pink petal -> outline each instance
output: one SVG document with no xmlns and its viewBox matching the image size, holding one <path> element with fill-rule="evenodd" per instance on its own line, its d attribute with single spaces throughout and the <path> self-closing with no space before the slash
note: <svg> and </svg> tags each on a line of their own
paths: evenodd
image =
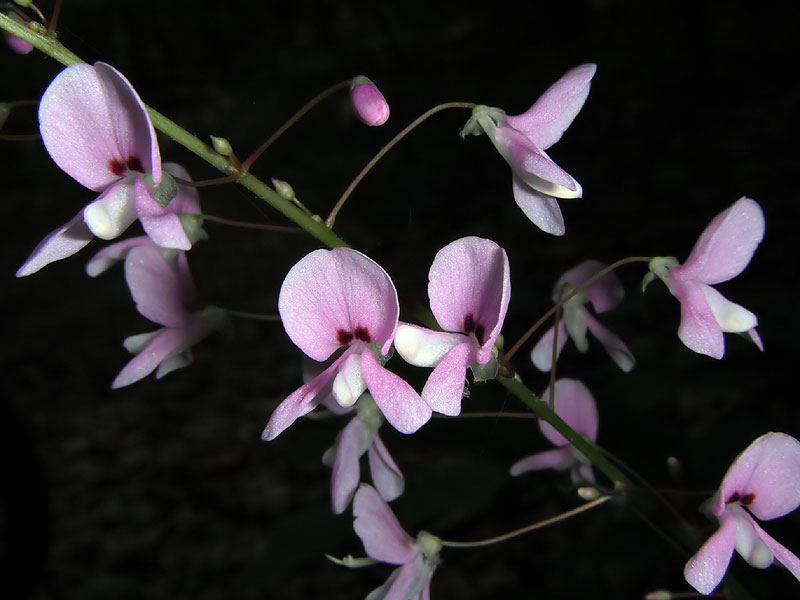
<svg viewBox="0 0 800 600">
<path fill-rule="evenodd" d="M 610 272 L 584 289 L 583 293 L 590 299 L 596 313 L 600 314 L 616 307 L 622 300 L 624 296 L 624 289 L 616 273 Z M 581 263 L 564 273 L 556 283 L 553 289 L 553 301 L 556 302 L 560 300 L 565 283 L 574 286 L 579 286 L 606 267 L 604 263 L 594 260 L 588 260 Z"/>
<path fill-rule="evenodd" d="M 70 256 L 78 252 L 92 240 L 94 236 L 83 221 L 83 210 L 68 222 L 49 234 L 37 245 L 23 264 L 16 272 L 16 278 L 31 275 L 50 263 Z"/>
<path fill-rule="evenodd" d="M 467 342 L 460 344 L 451 349 L 433 371 L 429 377 L 422 391 L 422 398 L 433 411 L 452 416 L 460 414 L 461 410 L 461 400 L 464 393 L 466 370 L 469 366 L 475 363 L 476 353 L 476 344 L 472 339 Z"/>
<path fill-rule="evenodd" d="M 443 330 L 475 334 L 481 347 L 477 356 L 479 364 L 486 364 L 490 358 L 492 348 L 502 327 L 510 299 L 510 280 L 508 259 L 504 250 L 491 240 L 475 237 L 466 237 L 455 241 L 441 249 L 437 254 L 430 269 L 428 291 L 432 311 Z M 466 326 L 471 323 L 472 331 L 466 331 Z"/>
<path fill-rule="evenodd" d="M 537 192 L 521 179 L 517 174 L 513 172 L 512 177 L 513 196 L 516 202 L 528 218 L 532 222 L 543 231 L 552 235 L 561 236 L 565 233 L 564 219 L 557 201 L 554 197 Z"/>
<path fill-rule="evenodd" d="M 186 341 L 187 332 L 183 329 L 163 328 L 159 334 L 155 336 L 145 348 L 125 366 L 112 383 L 112 390 L 129 385 L 142 379 L 152 373 L 167 356 Z"/>
<path fill-rule="evenodd" d="M 800 580 L 800 559 L 793 553 L 775 540 L 760 527 L 757 523 L 753 522 L 752 524 L 756 533 L 772 552 L 775 559 L 792 573 L 796 579 Z"/>
<path fill-rule="evenodd" d="M 629 372 L 635 364 L 635 360 L 631 352 L 621 339 L 595 319 L 592 315 L 585 311 L 585 319 L 590 332 L 600 341 L 606 351 L 617 365 L 625 372 Z"/>
<path fill-rule="evenodd" d="M 572 379 L 560 379 L 555 382 L 555 412 L 560 417 L 574 430 L 592 441 L 596 441 L 599 421 L 596 403 L 590 391 L 582 382 Z M 540 420 L 539 425 L 543 434 L 556 446 L 568 446 L 569 442 L 547 422 Z M 550 387 L 542 395 L 542 402 L 548 403 L 550 399 Z"/>
<path fill-rule="evenodd" d="M 379 126 L 383 124 L 388 120 L 390 112 L 389 106 L 383 95 L 371 80 L 362 76 L 355 77 L 351 85 L 350 94 L 351 103 L 358 118 L 368 126 Z"/>
<path fill-rule="evenodd" d="M 714 284 L 726 281 L 741 273 L 750 261 L 755 250 L 763 238 L 765 226 L 764 216 L 761 207 L 752 199 L 744 197 L 715 217 L 704 231 L 684 264 L 671 269 L 671 275 L 678 280 L 696 279 L 707 284 Z"/>
<path fill-rule="evenodd" d="M 371 351 L 365 350 L 361 355 L 361 369 L 368 388 L 376 404 L 391 425 L 402 433 L 413 433 L 425 424 L 431 417 L 431 409 L 414 390 L 411 386 L 398 376 L 381 366 L 376 357 Z"/>
<path fill-rule="evenodd" d="M 368 449 L 368 459 L 370 467 L 373 484 L 383 499 L 389 502 L 400 496 L 404 490 L 404 478 L 398 467 L 394 461 L 377 433 Z"/>
<path fill-rule="evenodd" d="M 753 495 L 744 504 L 758 519 L 767 520 L 782 516 L 796 509 L 800 504 L 800 442 L 787 434 L 773 432 L 761 436 L 752 443 L 735 459 L 722 481 L 714 510 L 715 514 L 720 515 L 726 503 L 731 501 L 736 493 L 741 499 Z"/>
<path fill-rule="evenodd" d="M 353 503 L 354 523 L 354 530 L 364 545 L 367 555 L 376 560 L 392 564 L 403 564 L 410 563 L 420 553 L 412 546 L 414 539 L 403 530 L 392 511 L 375 489 L 368 485 L 362 484 L 356 492 Z"/>
<path fill-rule="evenodd" d="M 153 245 L 152 240 L 146 236 L 137 236 L 107 246 L 95 254 L 86 265 L 86 271 L 89 276 L 96 277 L 118 262 L 124 259 L 132 248 L 143 245 Z"/>
<path fill-rule="evenodd" d="M 341 360 L 349 354 L 345 352 L 325 370 L 309 382 L 299 388 L 289 396 L 274 410 L 262 435 L 262 440 L 271 441 L 292 424 L 295 420 L 313 410 L 322 400 L 324 396 L 321 394 L 329 385 L 338 370 Z"/>
<path fill-rule="evenodd" d="M 198 214 L 202 212 L 200 207 L 199 196 L 197 188 L 185 186 L 179 184 L 179 193 L 168 205 L 169 210 L 174 213 L 179 214 L 185 213 Z M 188 171 L 178 163 L 169 162 L 161 165 L 168 173 L 186 181 L 192 181 Z"/>
<path fill-rule="evenodd" d="M 172 201 L 168 207 L 162 206 L 153 196 L 153 191 L 142 178 L 135 178 L 134 183 L 135 211 L 146 233 L 158 247 L 185 250 L 191 249 L 192 244 L 185 232 L 182 223 L 171 207 Z"/>
<path fill-rule="evenodd" d="M 520 460 L 513 464 L 510 469 L 511 476 L 517 476 L 530 471 L 544 470 L 550 468 L 557 468 L 565 464 L 572 464 L 573 460 L 569 447 L 561 447 L 531 455 Z"/>
<path fill-rule="evenodd" d="M 341 514 L 346 509 L 353 497 L 360 481 L 359 459 L 366 450 L 372 436 L 366 429 L 363 422 L 356 418 L 351 420 L 338 436 L 336 443 L 336 450 L 331 482 L 331 490 L 333 510 L 335 514 Z"/>
<path fill-rule="evenodd" d="M 540 370 L 544 372 L 550 371 L 552 367 L 552 360 L 553 344 L 555 336 L 555 328 L 551 327 L 540 339 L 531 351 L 531 359 L 534 365 Z M 559 321 L 558 340 L 558 345 L 556 355 L 557 359 L 566 344 L 567 336 L 566 328 L 563 320 Z"/>
<path fill-rule="evenodd" d="M 721 518 L 720 527 L 705 543 L 695 555 L 685 564 L 684 573 L 685 580 L 700 593 L 706 595 L 710 594 L 719 584 L 727 571 L 733 552 L 736 540 L 737 524 L 734 514 L 726 512 Z"/>
<path fill-rule="evenodd" d="M 130 250 L 125 260 L 125 273 L 127 282 L 138 311 L 150 320 L 169 327 L 179 327 L 184 325 L 192 318 L 194 313 L 189 307 L 193 300 L 191 290 L 186 289 L 185 282 L 178 270 L 168 263 L 158 249 L 152 246 L 139 246 Z"/>
<path fill-rule="evenodd" d="M 693 351 L 719 359 L 724 355 L 724 341 L 722 331 L 708 304 L 705 294 L 698 283 L 691 281 L 686 282 L 670 280 L 669 287 L 672 292 L 679 300 L 681 304 L 681 321 L 678 331 L 678 336 L 685 345 Z"/>
<path fill-rule="evenodd" d="M 414 561 L 404 565 L 400 570 L 396 578 L 385 595 L 384 600 L 420 600 L 423 593 L 423 588 L 427 590 L 432 572 L 430 569 L 425 567 L 421 557 L 417 557 Z"/>
<path fill-rule="evenodd" d="M 56 77 L 44 93 L 39 110 L 40 131 L 46 148 L 58 166 L 83 185 L 96 191 L 101 191 L 121 176 L 111 168 L 112 161 L 123 166 L 128 165 L 131 158 L 136 158 L 145 172 L 152 173 L 154 183 L 159 183 L 161 179 L 160 155 L 154 130 L 143 103 L 129 83 L 118 71 L 103 63 L 93 65 L 77 64 L 67 67 Z"/>
<path fill-rule="evenodd" d="M 385 355 L 390 347 L 398 321 L 399 307 L 396 290 L 390 278 L 379 265 L 361 253 L 348 248 L 337 248 L 333 250 L 315 250 L 299 261 L 286 276 L 279 295 L 279 312 L 287 333 L 294 343 L 308 356 L 319 361 L 324 360 L 342 345 L 340 331 L 352 334 L 359 328 L 365 328 L 371 341 L 382 345 L 382 351 Z"/>
<path fill-rule="evenodd" d="M 547 149 L 559 140 L 581 109 L 588 95 L 592 78 L 596 70 L 596 64 L 584 64 L 569 71 L 543 94 L 528 111 L 516 116 L 508 116 L 507 120 L 511 126 L 523 132 L 540 148 Z"/>
<path fill-rule="evenodd" d="M 114 239 L 123 233 L 136 219 L 136 212 L 134 199 L 134 178 L 125 178 L 109 185 L 99 197 L 84 208 L 83 215 L 84 221 L 95 236 L 105 240 Z"/>
</svg>

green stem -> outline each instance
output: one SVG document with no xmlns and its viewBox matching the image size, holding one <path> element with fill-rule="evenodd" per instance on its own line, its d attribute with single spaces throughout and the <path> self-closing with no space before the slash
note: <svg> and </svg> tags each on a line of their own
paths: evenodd
<svg viewBox="0 0 800 600">
<path fill-rule="evenodd" d="M 345 242 L 322 223 L 315 220 L 290 202 L 281 197 L 268 185 L 251 174 L 246 174 L 236 181 L 241 185 L 269 204 L 311 235 L 330 248 L 348 246 Z M 155 128 L 174 140 L 228 176 L 233 174 L 228 160 L 214 151 L 211 147 L 154 109 L 146 107 Z M 30 43 L 39 50 L 66 65 L 82 62 L 80 58 L 65 48 L 53 38 L 39 34 L 0 13 L 0 28 Z"/>
</svg>

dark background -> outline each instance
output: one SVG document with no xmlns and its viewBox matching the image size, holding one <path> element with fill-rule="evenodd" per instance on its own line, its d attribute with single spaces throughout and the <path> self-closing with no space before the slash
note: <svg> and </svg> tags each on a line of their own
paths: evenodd
<svg viewBox="0 0 800 600">
<path fill-rule="evenodd" d="M 610 0 L 526 3 L 524 12 L 502 3 L 229 3 L 66 0 L 59 27 L 61 40 L 86 61 L 107 60 L 128 77 L 145 101 L 199 136 L 225 135 L 242 159 L 310 97 L 331 84 L 363 72 L 378 83 L 393 108 L 388 125 L 372 130 L 354 120 L 344 93 L 322 104 L 259 160 L 252 172 L 291 181 L 300 199 L 323 216 L 369 157 L 416 116 L 440 101 L 473 101 L 520 113 L 569 68 L 588 61 L 599 64 L 588 103 L 550 155 L 584 185 L 584 199 L 562 202 L 568 234 L 556 240 L 529 224 L 511 198 L 509 170 L 485 138 L 458 139 L 467 111 L 443 112 L 412 134 L 366 178 L 336 221 L 339 234 L 381 264 L 395 280 L 404 310 L 426 304 L 426 270 L 438 248 L 465 234 L 490 237 L 508 249 L 513 295 L 504 332 L 510 343 L 549 305 L 550 287 L 561 272 L 588 257 L 609 262 L 628 255 L 675 255 L 682 261 L 709 220 L 744 194 L 760 201 L 767 218 L 766 236 L 748 270 L 719 290 L 758 315 L 765 354 L 735 335 L 726 335 L 727 354 L 721 362 L 688 352 L 676 337 L 680 306 L 659 282 L 640 294 L 640 266 L 620 270 L 628 294 L 622 306 L 601 318 L 631 346 L 639 364 L 626 376 L 593 344 L 585 357 L 568 345 L 559 374 L 580 378 L 595 392 L 601 415 L 599 442 L 658 487 L 713 491 L 734 456 L 765 431 L 800 434 L 795 372 L 797 228 L 797 110 L 800 100 L 796 67 L 777 67 L 796 51 L 794 2 L 629 2 Z M 217 335 L 196 348 L 194 366 L 112 393 L 110 383 L 129 357 L 120 344 L 127 335 L 156 328 L 135 311 L 119 268 L 93 281 L 82 270 L 99 243 L 22 281 L 13 274 L 39 240 L 95 196 L 54 166 L 39 142 L 2 143 L 2 328 L 0 443 L 0 548 L 6 597 L 46 599 L 131 598 L 362 598 L 389 575 L 390 566 L 351 571 L 327 562 L 322 555 L 364 554 L 347 514 L 333 517 L 329 508 L 329 471 L 319 460 L 344 422 L 303 420 L 268 445 L 258 438 L 273 407 L 300 384 L 300 355 L 277 324 L 238 321 L 232 342 Z M 383 437 L 407 478 L 407 492 L 392 505 L 409 533 L 423 528 L 454 541 L 489 537 L 570 508 L 578 503 L 563 474 L 542 473 L 511 480 L 505 471 L 519 457 L 547 447 L 532 420 L 435 420 L 410 438 L 385 429 Z M 432 583 L 434 598 L 639 598 L 656 587 L 686 592 L 681 555 L 620 504 L 492 548 L 446 551 Z M 198 288 L 206 303 L 272 313 L 285 271 L 317 244 L 305 236 L 236 230 L 208 223 L 210 238 L 189 255 Z M 36 52 L 22 57 L 3 50 L 0 100 L 37 99 L 62 66 Z M 207 213 L 281 224 L 280 215 L 231 184 L 201 192 Z M 736 556 L 733 569 L 756 598 L 796 598 L 799 584 L 779 568 L 756 572 Z M 464 410 L 522 410 L 522 406 L 498 385 L 475 386 Z M 197 179 L 217 176 L 212 169 L 164 137 L 161 156 L 183 163 Z M 800 516 L 792 515 L 765 526 L 779 541 L 800 552 Z M 668 498 L 706 535 L 713 529 L 695 510 L 704 495 Z M 547 380 L 526 363 L 531 341 L 513 362 L 527 383 L 539 392 Z M 6 132 L 35 132 L 35 110 L 21 110 L 8 121 Z M 426 373 L 411 371 L 397 358 L 390 364 L 421 387 Z M 666 457 L 677 456 L 685 471 L 678 482 L 667 472 Z"/>
</svg>

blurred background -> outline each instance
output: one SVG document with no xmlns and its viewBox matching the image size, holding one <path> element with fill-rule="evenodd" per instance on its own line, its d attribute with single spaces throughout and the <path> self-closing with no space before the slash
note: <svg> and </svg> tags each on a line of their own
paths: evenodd
<svg viewBox="0 0 800 600">
<path fill-rule="evenodd" d="M 242 160 L 311 97 L 335 82 L 365 73 L 378 84 L 392 107 L 389 123 L 369 129 L 353 117 L 345 92 L 326 101 L 293 128 L 255 164 L 253 174 L 289 181 L 304 204 L 324 216 L 364 163 L 401 128 L 436 103 L 472 101 L 519 114 L 567 70 L 586 61 L 599 64 L 588 102 L 550 156 L 583 184 L 584 199 L 561 202 L 568 233 L 558 240 L 538 231 L 513 203 L 509 169 L 486 138 L 458 138 L 469 111 L 446 111 L 422 125 L 368 175 L 339 215 L 336 232 L 387 269 L 398 289 L 405 319 L 426 306 L 427 270 L 438 248 L 465 234 L 490 237 L 507 249 L 512 269 L 512 300 L 503 332 L 509 346 L 550 304 L 551 286 L 562 272 L 589 257 L 608 262 L 630 255 L 675 255 L 682 261 L 709 220 L 744 194 L 759 201 L 766 215 L 766 236 L 747 271 L 718 289 L 758 315 L 766 353 L 736 335 L 726 335 L 726 356 L 721 362 L 689 352 L 678 340 L 679 305 L 658 281 L 641 294 L 642 265 L 620 270 L 627 298 L 601 320 L 627 343 L 638 360 L 632 373 L 622 374 L 594 341 L 585 356 L 567 345 L 558 375 L 579 378 L 593 391 L 600 410 L 599 442 L 658 488 L 714 491 L 733 457 L 767 430 L 800 435 L 796 375 L 797 155 L 799 87 L 795 71 L 776 66 L 797 51 L 795 2 L 628 2 L 621 0 L 528 2 L 523 10 L 500 3 L 188 2 L 65 0 L 58 29 L 61 41 L 86 61 L 106 60 L 127 76 L 145 101 L 200 137 L 225 136 Z M 3 342 L 0 351 L 0 549 L 2 598 L 69 599 L 363 598 L 392 572 L 386 564 L 354 572 L 330 563 L 322 555 L 364 554 L 349 515 L 331 515 L 328 470 L 319 460 L 345 421 L 303 419 L 270 444 L 259 438 L 272 409 L 301 383 L 300 354 L 278 324 L 238 321 L 233 340 L 213 336 L 195 349 L 195 364 L 157 381 L 152 377 L 113 393 L 109 384 L 129 358 L 121 343 L 126 336 L 157 328 L 136 312 L 119 267 L 94 280 L 85 275 L 84 266 L 101 242 L 24 280 L 13 275 L 37 243 L 95 196 L 53 165 L 40 142 L 1 142 L 3 214 L 0 261 Z M 566 475 L 546 472 L 511 479 L 506 470 L 520 457 L 548 447 L 534 421 L 502 419 L 433 420 L 413 437 L 384 428 L 383 438 L 406 477 L 407 492 L 391 505 L 410 534 L 423 528 L 449 540 L 480 540 L 552 515 L 579 503 Z M 434 598 L 639 598 L 655 588 L 687 591 L 681 572 L 686 558 L 619 503 L 495 547 L 445 551 L 431 590 Z M 209 239 L 191 251 L 190 262 L 203 302 L 252 312 L 276 313 L 278 289 L 287 269 L 318 244 L 307 236 L 239 230 L 208 222 Z M 21 57 L 1 48 L 0 101 L 37 99 L 62 66 L 37 52 Z M 230 185 L 201 190 L 205 213 L 281 225 L 282 217 L 244 190 Z M 794 598 L 799 585 L 782 569 L 755 571 L 736 556 L 732 569 L 756 598 Z M 500 385 L 474 385 L 463 410 L 524 410 Z M 210 167 L 166 138 L 161 138 L 162 158 L 182 163 L 196 180 L 218 176 Z M 768 533 L 800 553 L 800 514 L 765 525 Z M 697 511 L 703 495 L 667 497 L 705 536 L 714 529 Z M 538 393 L 548 380 L 527 362 L 533 340 L 513 360 L 522 377 Z M 35 108 L 14 111 L 4 132 L 35 133 Z M 398 357 L 390 365 L 420 388 L 428 372 L 408 369 Z M 671 455 L 683 466 L 678 479 L 666 469 Z"/>
</svg>

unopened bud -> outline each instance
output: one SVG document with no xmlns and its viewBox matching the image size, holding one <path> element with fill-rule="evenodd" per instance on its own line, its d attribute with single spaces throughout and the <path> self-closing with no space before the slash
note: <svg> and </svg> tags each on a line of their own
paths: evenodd
<svg viewBox="0 0 800 600">
<path fill-rule="evenodd" d="M 292 187 L 288 182 L 274 178 L 272 178 L 272 183 L 275 190 L 278 195 L 282 198 L 288 201 L 294 200 L 296 196 L 294 191 Z"/>
<path fill-rule="evenodd" d="M 595 500 L 600 497 L 600 493 L 598 489 L 589 486 L 578 488 L 577 492 L 580 498 L 584 500 L 589 501 Z"/>
<path fill-rule="evenodd" d="M 21 7 L 26 8 L 30 7 L 32 3 L 32 0 L 14 0 L 14 3 Z"/>
<path fill-rule="evenodd" d="M 222 137 L 219 137 L 211 135 L 212 146 L 215 151 L 219 154 L 226 157 L 232 156 L 233 152 L 231 145 L 227 139 Z"/>
<path fill-rule="evenodd" d="M 369 126 L 379 126 L 383 124 L 388 120 L 390 112 L 389 106 L 381 92 L 370 79 L 364 76 L 357 76 L 351 81 L 350 96 L 352 105 L 358 118 L 363 122 Z"/>
</svg>

